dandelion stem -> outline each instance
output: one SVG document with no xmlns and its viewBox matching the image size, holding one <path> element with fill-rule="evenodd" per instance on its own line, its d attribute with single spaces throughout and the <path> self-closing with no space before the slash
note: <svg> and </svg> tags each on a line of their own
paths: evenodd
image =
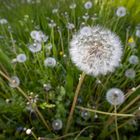
<svg viewBox="0 0 140 140">
<path fill-rule="evenodd" d="M 49 138 L 39 137 L 38 140 L 62 140 L 64 138 L 75 135 L 76 134 L 80 132 L 78 131 L 70 133 L 69 133 L 65 135 L 61 136 L 57 138 L 52 138 L 54 139 Z"/>
<path fill-rule="evenodd" d="M 136 103 L 136 101 L 140 99 L 140 95 L 135 98 L 128 104 L 119 112 L 124 112 L 126 110 L 132 105 L 134 104 L 132 103 Z"/>
<path fill-rule="evenodd" d="M 84 110 L 91 112 L 102 114 L 107 115 L 113 116 L 117 115 L 115 116 L 126 117 L 134 117 L 134 115 L 132 114 L 120 114 L 116 113 L 118 114 L 114 113 L 104 112 L 102 111 L 91 109 L 79 106 L 76 107 L 76 108 Z"/>
<path fill-rule="evenodd" d="M 43 116 L 40 111 L 39 111 L 37 107 L 35 107 L 35 110 L 44 124 L 49 131 L 51 131 L 51 130 L 45 120 Z"/>
<path fill-rule="evenodd" d="M 35 140 L 39 140 L 38 139 L 34 132 L 32 132 L 32 136 L 33 136 Z"/>
<path fill-rule="evenodd" d="M 93 125 L 89 126 L 88 126 L 82 129 L 77 135 L 74 139 L 74 140 L 78 140 L 78 137 L 87 129 L 93 127 Z"/>
<path fill-rule="evenodd" d="M 83 82 L 86 74 L 83 72 L 81 76 L 78 84 L 76 89 L 73 101 L 70 111 L 67 122 L 65 131 L 65 135 L 67 133 L 70 127 L 72 120 L 73 115 L 77 100 L 79 93 L 80 90 Z"/>
<path fill-rule="evenodd" d="M 117 140 L 119 140 L 119 135 L 117 122 L 117 115 L 115 115 L 115 122 L 116 132 Z M 115 111 L 114 109 L 115 114 L 117 114 L 117 109 L 115 104 L 114 107 Z"/>
</svg>

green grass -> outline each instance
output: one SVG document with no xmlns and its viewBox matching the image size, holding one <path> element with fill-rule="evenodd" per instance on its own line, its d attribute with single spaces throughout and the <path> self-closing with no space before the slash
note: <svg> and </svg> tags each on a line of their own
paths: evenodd
<svg viewBox="0 0 140 140">
<path fill-rule="evenodd" d="M 0 1 L 0 18 L 4 18 L 8 20 L 8 24 L 2 25 L 0 24 L 0 39 L 0 117 L 0 139 L 6 140 L 15 139 L 19 140 L 21 139 L 28 140 L 35 139 L 39 137 L 43 137 L 47 139 L 62 139 L 71 140 L 75 139 L 76 140 L 107 139 L 111 138 L 114 140 L 116 139 L 115 124 L 115 117 L 106 114 L 105 112 L 112 113 L 114 112 L 114 108 L 106 101 L 106 91 L 110 88 L 115 87 L 119 88 L 124 92 L 126 97 L 130 95 L 120 107 L 119 105 L 116 112 L 123 114 L 135 114 L 134 117 L 117 117 L 117 123 L 120 140 L 136 140 L 140 139 L 139 128 L 139 117 L 140 117 L 138 108 L 140 107 L 140 90 L 139 86 L 140 82 L 140 63 L 136 65 L 129 64 L 128 59 L 130 55 L 135 54 L 138 56 L 140 62 L 140 38 L 135 36 L 136 29 L 135 28 L 140 22 L 140 5 L 139 0 L 94 0 L 92 9 L 87 10 L 83 7 L 86 0 L 73 0 L 77 5 L 76 9 L 70 9 L 69 6 L 72 2 L 69 0 L 41 0 L 41 2 L 32 4 L 27 2 L 23 3 L 18 0 L 6 0 L 4 1 Z M 80 90 L 78 102 L 75 108 L 70 128 L 66 135 L 64 134 L 66 127 L 69 114 L 74 95 L 79 79 L 80 74 L 82 73 L 71 61 L 69 54 L 69 43 L 72 38 L 73 34 L 81 28 L 83 21 L 87 26 L 101 25 L 110 29 L 120 36 L 124 49 L 122 61 L 122 66 L 116 69 L 114 73 L 110 73 L 105 76 L 94 77 L 86 75 L 86 76 Z M 45 34 L 49 36 L 47 43 L 42 43 L 43 48 L 40 52 L 33 54 L 28 50 L 28 45 L 34 42 L 30 36 L 30 32 L 36 29 L 36 30 L 40 30 Z M 53 68 L 46 68 L 44 65 L 44 60 L 46 56 L 45 46 L 50 44 L 54 47 L 48 55 L 55 58 L 57 62 L 57 66 Z M 78 108 L 77 105 L 85 108 L 103 111 L 103 114 L 92 112 L 90 112 L 91 117 L 87 120 L 84 120 L 81 116 L 81 109 Z M 15 89 L 8 86 L 9 78 L 15 75 L 19 76 L 20 82 L 20 86 Z M 61 119 L 63 123 L 63 129 L 57 132 L 52 129 L 52 121 L 57 118 Z M 27 57 L 27 61 L 24 63 L 20 63 L 12 64 L 11 62 L 19 53 L 25 53 Z M 123 6 L 127 8 L 127 12 L 126 16 L 119 18 L 114 14 L 118 6 Z M 134 68 L 136 72 L 136 75 L 134 79 L 126 78 L 124 74 L 128 68 Z M 38 99 L 36 103 L 31 103 L 34 112 L 27 111 L 27 102 L 29 102 L 38 94 Z M 29 128 L 34 132 L 32 135 L 27 135 L 24 130 L 19 132 L 18 127 Z M 129 44 L 128 41 L 132 36 L 137 47 L 132 49 Z M 67 23 L 72 23 L 75 25 L 75 29 L 69 31 L 66 27 Z M 52 86 L 51 90 L 47 92 L 44 90 L 43 85 L 48 83 Z M 55 22 L 57 26 L 51 29 L 48 25 L 52 19 Z M 86 22 L 82 17 L 86 13 L 88 13 L 90 17 Z M 58 8 L 58 12 L 53 15 L 52 11 L 53 8 Z M 97 13 L 97 20 L 90 19 Z M 96 79 L 101 80 L 101 84 L 97 84 Z M 66 11 L 69 16 L 64 16 Z M 8 98 L 11 102 L 6 102 Z M 131 90 L 136 87 L 135 91 Z M 94 117 L 98 114 L 98 118 Z"/>
</svg>

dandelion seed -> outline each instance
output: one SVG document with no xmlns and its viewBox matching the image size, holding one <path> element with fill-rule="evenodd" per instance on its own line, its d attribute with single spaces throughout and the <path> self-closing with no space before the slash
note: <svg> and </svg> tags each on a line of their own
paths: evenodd
<svg viewBox="0 0 140 140">
<path fill-rule="evenodd" d="M 26 61 L 26 59 L 27 59 L 25 54 L 19 54 L 19 56 L 18 54 L 16 58 L 17 62 L 18 62 L 22 63 Z"/>
<path fill-rule="evenodd" d="M 11 63 L 14 64 L 18 63 L 17 62 L 17 59 L 15 58 L 13 59 L 12 59 Z"/>
<path fill-rule="evenodd" d="M 31 52 L 34 53 L 41 51 L 42 48 L 41 43 L 36 42 L 33 44 L 29 45 L 29 47 L 28 47 Z"/>
<path fill-rule="evenodd" d="M 27 135 L 29 135 L 33 132 L 32 131 L 31 129 L 27 129 L 26 132 Z"/>
<path fill-rule="evenodd" d="M 50 51 L 52 48 L 53 47 L 51 43 L 47 44 L 46 43 L 45 48 L 46 50 Z"/>
<path fill-rule="evenodd" d="M 86 26 L 81 29 L 80 30 L 77 34 L 74 35 L 72 41 L 70 42 L 70 46 L 71 46 L 69 51 L 70 51 L 71 58 L 74 63 L 79 69 L 83 71 L 87 74 L 97 76 L 101 74 L 105 75 L 108 72 L 112 72 L 114 71 L 116 67 L 120 66 L 120 61 L 122 54 L 122 46 L 119 37 L 115 34 L 113 33 L 109 30 L 99 26 L 91 27 L 93 28 L 89 27 Z"/>
<path fill-rule="evenodd" d="M 53 9 L 52 12 L 54 14 L 58 12 L 58 9 Z"/>
<path fill-rule="evenodd" d="M 84 5 L 85 9 L 89 9 L 92 8 L 92 2 L 90 1 L 86 2 Z"/>
<path fill-rule="evenodd" d="M 120 7 L 118 7 L 116 13 L 116 14 L 118 17 L 122 17 L 126 15 L 126 8 L 122 6 Z"/>
<path fill-rule="evenodd" d="M 86 14 L 81 17 L 86 21 L 90 18 L 89 17 L 88 13 L 84 13 Z"/>
<path fill-rule="evenodd" d="M 16 76 L 12 76 L 10 79 L 9 85 L 10 87 L 15 88 L 19 86 L 20 82 L 19 78 Z"/>
<path fill-rule="evenodd" d="M 90 18 L 94 21 L 97 20 L 99 18 L 96 13 Z"/>
<path fill-rule="evenodd" d="M 139 62 L 139 58 L 135 55 L 131 55 L 129 58 L 129 63 L 132 64 L 138 64 Z"/>
<path fill-rule="evenodd" d="M 131 69 L 126 70 L 125 72 L 125 76 L 132 79 L 135 78 L 136 72 L 135 74 L 135 70 L 131 68 Z"/>
<path fill-rule="evenodd" d="M 112 88 L 108 90 L 106 94 L 106 98 L 109 103 L 113 105 L 119 105 L 123 103 L 125 99 L 124 94 L 120 89 L 116 88 Z"/>
<path fill-rule="evenodd" d="M 47 67 L 52 67 L 52 68 L 56 66 L 56 62 L 55 58 L 51 57 L 49 57 L 44 60 L 44 65 Z"/>
<path fill-rule="evenodd" d="M 52 28 L 56 27 L 56 23 L 52 20 L 51 21 L 48 25 L 51 29 Z"/>
<path fill-rule="evenodd" d="M 47 90 L 47 92 L 51 90 L 52 88 L 51 84 L 44 84 L 43 86 L 45 90 L 46 92 Z"/>
<path fill-rule="evenodd" d="M 81 116 L 84 120 L 88 120 L 90 117 L 90 112 L 84 110 L 81 112 Z"/>
<path fill-rule="evenodd" d="M 136 91 L 136 88 L 134 87 L 130 90 L 135 91 Z"/>
<path fill-rule="evenodd" d="M 63 54 L 63 57 L 66 58 L 68 56 L 65 54 Z"/>
<path fill-rule="evenodd" d="M 76 3 L 72 3 L 69 7 L 71 9 L 75 9 L 76 7 Z"/>
<path fill-rule="evenodd" d="M 94 118 L 97 119 L 98 117 L 97 113 L 96 115 L 95 113 Z"/>
<path fill-rule="evenodd" d="M 6 99 L 5 102 L 7 103 L 11 103 L 11 100 L 10 99 Z"/>
<path fill-rule="evenodd" d="M 57 131 L 61 129 L 62 129 L 63 125 L 62 120 L 58 119 L 54 120 L 53 119 L 52 125 L 53 129 Z"/>
<path fill-rule="evenodd" d="M 8 23 L 7 19 L 0 19 L 0 24 L 3 25 Z"/>
<path fill-rule="evenodd" d="M 75 28 L 75 25 L 73 23 L 69 23 L 65 26 L 70 30 L 71 30 Z"/>
<path fill-rule="evenodd" d="M 140 25 L 139 25 L 137 26 L 136 27 L 136 36 L 140 38 Z"/>
<path fill-rule="evenodd" d="M 98 78 L 96 81 L 97 84 L 101 84 L 101 82 Z"/>
</svg>

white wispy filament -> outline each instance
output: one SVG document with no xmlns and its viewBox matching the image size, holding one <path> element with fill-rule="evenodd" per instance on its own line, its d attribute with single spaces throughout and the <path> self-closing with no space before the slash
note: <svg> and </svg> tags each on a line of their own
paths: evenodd
<svg viewBox="0 0 140 140">
<path fill-rule="evenodd" d="M 71 58 L 72 60 L 79 69 L 90 75 L 97 76 L 101 74 L 105 75 L 106 74 L 109 72 L 113 72 L 117 66 L 118 67 L 120 64 L 121 57 L 122 55 L 122 45 L 120 40 L 118 36 L 114 33 L 109 30 L 104 28 L 100 26 L 96 26 L 92 27 L 84 26 L 86 27 L 81 28 L 79 32 L 74 35 L 70 43 L 70 52 Z"/>
</svg>

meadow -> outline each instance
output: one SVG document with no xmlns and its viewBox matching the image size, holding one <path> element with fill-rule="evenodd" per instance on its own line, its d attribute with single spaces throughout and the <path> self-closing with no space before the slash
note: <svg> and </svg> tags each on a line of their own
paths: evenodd
<svg viewBox="0 0 140 140">
<path fill-rule="evenodd" d="M 0 140 L 140 140 L 140 0 L 4 0 L 0 0 Z"/>
</svg>

